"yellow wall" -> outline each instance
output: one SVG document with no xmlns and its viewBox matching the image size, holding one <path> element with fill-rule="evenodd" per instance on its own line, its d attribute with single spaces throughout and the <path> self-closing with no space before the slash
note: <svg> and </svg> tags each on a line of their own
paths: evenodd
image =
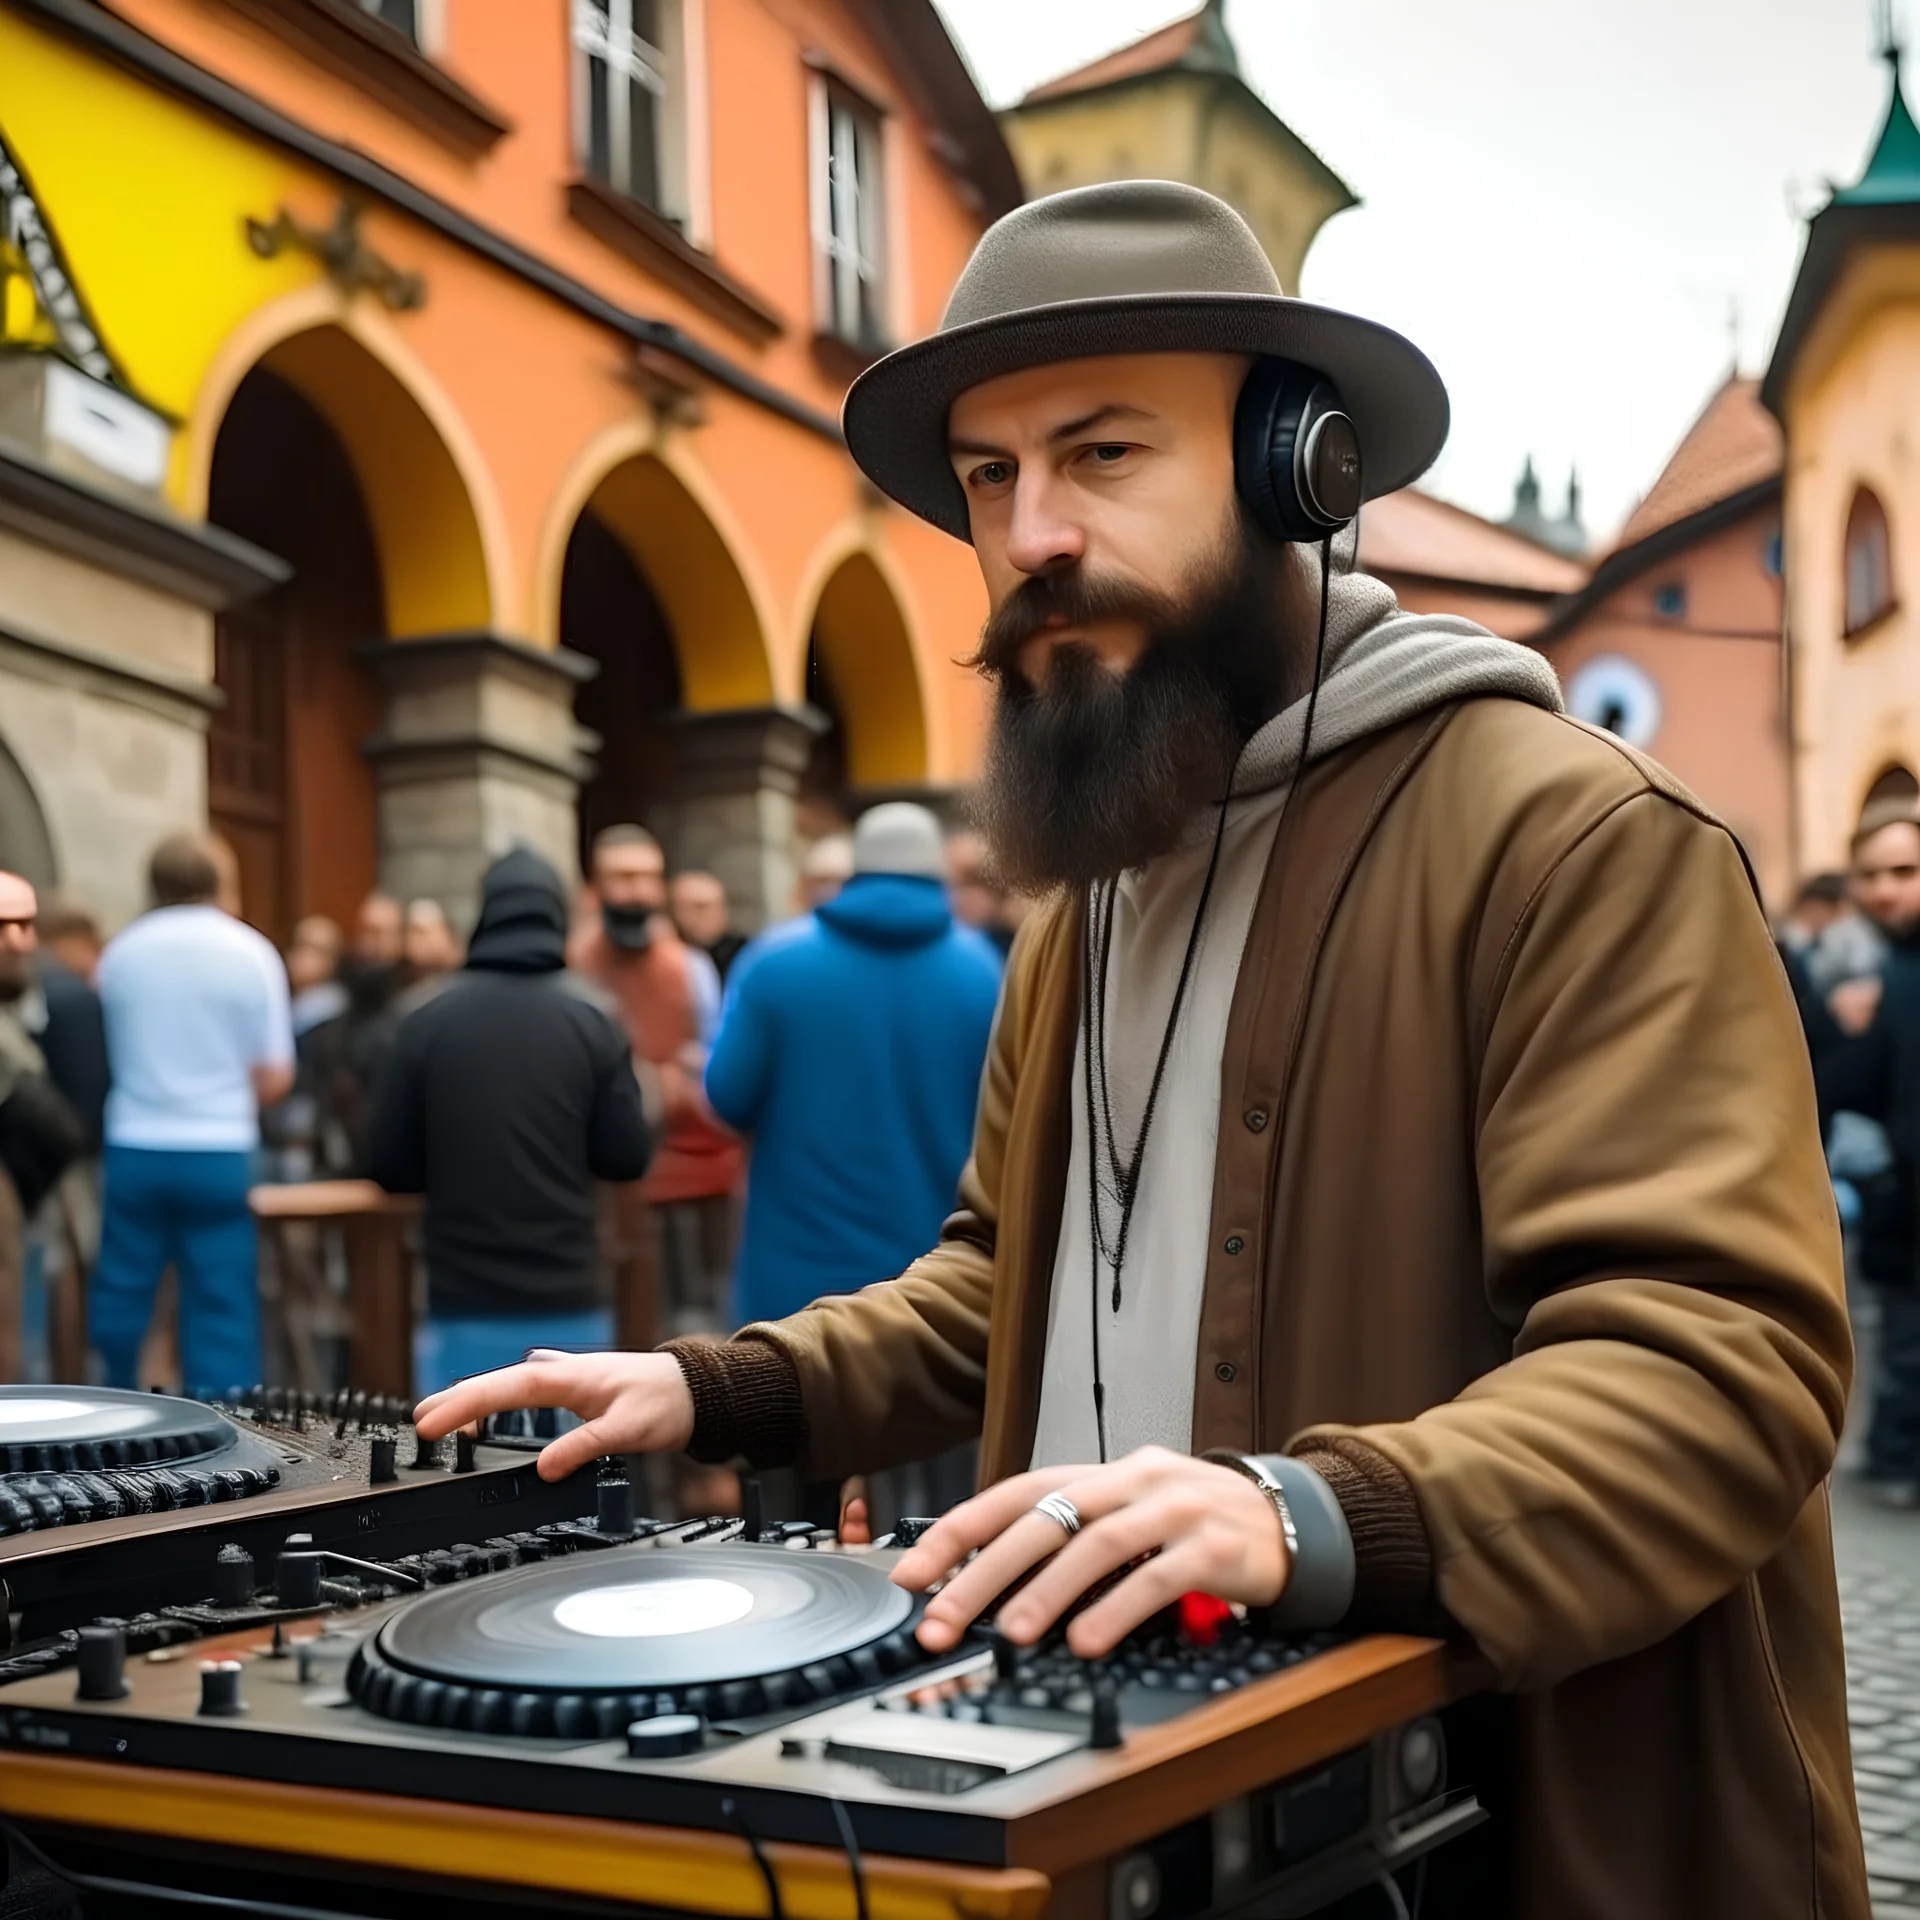
<svg viewBox="0 0 1920 1920">
<path fill-rule="evenodd" d="M 1865 792 L 1879 772 L 1896 761 L 1920 772 L 1920 472 L 1911 424 L 1920 403 L 1920 247 L 1886 247 L 1857 255 L 1843 273 L 1800 354 L 1786 397 L 1787 464 L 1785 554 L 1791 660 L 1798 866 L 1805 872 L 1842 865 Z M 1878 493 L 1888 517 L 1896 609 L 1856 640 L 1844 640 L 1844 532 L 1854 492 L 1863 483 Z"/>
</svg>

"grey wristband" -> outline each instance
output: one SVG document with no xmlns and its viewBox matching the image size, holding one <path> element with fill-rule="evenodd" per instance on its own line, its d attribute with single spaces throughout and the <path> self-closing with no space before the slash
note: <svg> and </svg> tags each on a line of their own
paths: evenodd
<svg viewBox="0 0 1920 1920">
<path fill-rule="evenodd" d="M 1273 1607 L 1255 1611 L 1258 1624 L 1270 1629 L 1302 1631 L 1333 1626 L 1343 1619 L 1352 1605 L 1356 1572 L 1355 1551 L 1345 1515 L 1329 1483 L 1312 1466 L 1286 1455 L 1247 1455 L 1242 1457 L 1279 1488 L 1293 1520 L 1298 1542 L 1287 1587 Z"/>
</svg>

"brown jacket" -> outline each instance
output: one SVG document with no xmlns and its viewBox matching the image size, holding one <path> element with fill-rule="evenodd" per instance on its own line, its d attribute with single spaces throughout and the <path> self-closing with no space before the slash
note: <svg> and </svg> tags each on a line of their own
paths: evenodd
<svg viewBox="0 0 1920 1920">
<path fill-rule="evenodd" d="M 1279 830 L 1246 948 L 1229 1027 L 1192 1443 L 1307 1452 L 1330 1475 L 1354 1526 L 1364 1616 L 1413 1623 L 1437 1601 L 1517 1695 L 1516 1908 L 1530 1920 L 1867 1920 L 1825 1485 L 1846 1405 L 1851 1359 L 1835 1216 L 1817 1135 L 1810 1071 L 1787 985 L 1735 843 L 1672 779 L 1607 736 L 1515 701 L 1482 700 L 1402 725 L 1316 766 Z M 768 1453 L 799 1446 L 816 1475 L 928 1454 L 984 1426 L 983 1477 L 1021 1470 L 1032 1440 L 1068 1149 L 1080 914 L 1065 902 L 1036 917 L 1015 951 L 984 1084 L 974 1156 L 942 1245 L 897 1280 L 747 1333 L 693 1384 L 705 1432 Z"/>
</svg>

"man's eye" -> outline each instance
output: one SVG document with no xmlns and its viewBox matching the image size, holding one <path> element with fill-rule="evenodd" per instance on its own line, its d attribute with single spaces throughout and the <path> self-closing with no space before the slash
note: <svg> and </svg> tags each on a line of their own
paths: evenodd
<svg viewBox="0 0 1920 1920">
<path fill-rule="evenodd" d="M 1098 445 L 1090 450 L 1096 462 L 1104 464 L 1112 464 L 1124 458 L 1132 449 L 1124 443 Z"/>
<path fill-rule="evenodd" d="M 1013 476 L 1011 463 L 1003 461 L 989 461 L 976 468 L 971 476 L 974 484 L 984 486 L 995 486 L 1003 484 Z"/>
</svg>

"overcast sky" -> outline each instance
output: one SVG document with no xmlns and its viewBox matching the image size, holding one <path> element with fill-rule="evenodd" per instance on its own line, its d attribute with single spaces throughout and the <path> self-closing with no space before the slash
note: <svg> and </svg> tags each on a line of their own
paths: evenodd
<svg viewBox="0 0 1920 1920">
<path fill-rule="evenodd" d="M 1875 58 L 1871 0 L 1228 0 L 1227 16 L 1249 83 L 1356 191 L 1364 204 L 1327 224 L 1307 258 L 1302 293 L 1396 325 L 1434 357 L 1453 394 L 1453 439 L 1426 484 L 1477 511 L 1504 516 L 1523 455 L 1534 453 L 1556 511 L 1571 462 L 1579 464 L 1591 533 L 1611 533 L 1645 488 L 1730 361 L 1728 307 L 1737 301 L 1742 367 L 1763 367 L 1791 284 L 1807 214 L 1831 181 L 1855 178 L 1881 124 L 1886 70 Z M 1034 84 L 1192 10 L 1163 0 L 937 0 L 992 102 L 1004 105 Z M 1920 0 L 1896 0 L 1919 30 Z"/>
</svg>

